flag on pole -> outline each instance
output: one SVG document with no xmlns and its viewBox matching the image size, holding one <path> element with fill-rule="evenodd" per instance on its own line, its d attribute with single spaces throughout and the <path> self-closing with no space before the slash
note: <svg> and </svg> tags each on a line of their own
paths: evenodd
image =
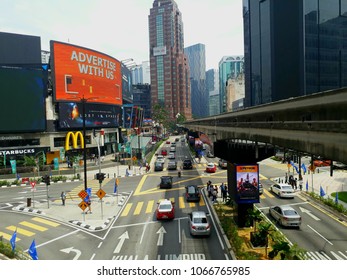
<svg viewBox="0 0 347 280">
<path fill-rule="evenodd" d="M 302 163 L 301 168 L 303 169 L 304 175 L 307 171 L 307 169 L 304 163 Z"/>
<path fill-rule="evenodd" d="M 38 260 L 38 257 L 35 243 L 35 239 L 34 239 L 28 251 L 29 255 L 31 256 L 33 260 Z"/>
<path fill-rule="evenodd" d="M 338 192 L 336 192 L 335 197 L 335 203 L 338 204 Z"/>
<path fill-rule="evenodd" d="M 290 163 L 294 168 L 294 162 L 292 161 L 290 161 Z"/>
<path fill-rule="evenodd" d="M 13 234 L 10 240 L 10 241 L 12 248 L 13 252 L 15 250 L 16 244 L 17 229 L 16 229 Z"/>
<path fill-rule="evenodd" d="M 309 188 L 308 181 L 306 181 L 306 190 L 307 192 Z"/>
<path fill-rule="evenodd" d="M 320 196 L 323 197 L 325 196 L 325 193 L 321 185 L 320 188 Z"/>
<path fill-rule="evenodd" d="M 297 173 L 298 175 L 299 173 L 299 171 L 297 166 L 293 165 L 293 166 L 295 169 Z"/>
<path fill-rule="evenodd" d="M 119 184 L 119 180 L 120 179 L 116 178 L 114 186 L 114 193 L 117 193 L 117 189 Z"/>
</svg>

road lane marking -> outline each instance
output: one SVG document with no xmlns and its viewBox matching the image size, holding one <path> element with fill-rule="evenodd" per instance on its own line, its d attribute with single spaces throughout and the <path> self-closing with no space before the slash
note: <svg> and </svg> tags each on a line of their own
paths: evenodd
<svg viewBox="0 0 347 280">
<path fill-rule="evenodd" d="M 132 203 L 128 203 L 125 207 L 121 215 L 123 217 L 128 215 L 130 210 L 132 206 Z"/>
<path fill-rule="evenodd" d="M 152 213 L 154 204 L 154 200 L 149 200 L 151 201 L 148 201 L 146 209 L 146 213 Z"/>
<path fill-rule="evenodd" d="M 12 235 L 2 232 L 0 232 L 0 236 L 1 236 L 5 239 L 9 241 L 10 241 L 10 240 L 12 237 Z M 16 241 L 20 241 L 21 239 L 17 237 L 16 236 Z"/>
<path fill-rule="evenodd" d="M 139 215 L 141 211 L 142 207 L 144 203 L 145 202 L 138 202 L 134 211 L 134 215 Z"/>
<path fill-rule="evenodd" d="M 323 239 L 328 243 L 331 245 L 333 245 L 333 243 L 332 243 L 317 231 L 314 229 L 309 225 L 306 225 L 319 236 Z"/>
<path fill-rule="evenodd" d="M 26 221 L 23 221 L 19 223 L 21 225 L 37 230 L 42 232 L 48 230 L 48 228 L 40 226 L 36 224 L 31 223 Z"/>
<path fill-rule="evenodd" d="M 50 226 L 55 227 L 59 226 L 60 224 L 55 222 L 44 219 L 38 217 L 35 217 L 31 219 L 37 222 L 45 224 Z"/>
<path fill-rule="evenodd" d="M 24 229 L 13 226 L 9 226 L 5 229 L 11 230 L 9 231 L 13 231 L 17 230 L 17 233 L 20 234 L 27 236 L 31 236 L 35 235 L 35 233 Z"/>
<path fill-rule="evenodd" d="M 185 208 L 185 204 L 184 199 L 183 197 L 179 197 L 179 208 L 183 208 L 181 209 Z"/>
<path fill-rule="evenodd" d="M 205 206 L 206 205 L 203 199 L 200 199 L 199 204 L 199 206 Z"/>
</svg>

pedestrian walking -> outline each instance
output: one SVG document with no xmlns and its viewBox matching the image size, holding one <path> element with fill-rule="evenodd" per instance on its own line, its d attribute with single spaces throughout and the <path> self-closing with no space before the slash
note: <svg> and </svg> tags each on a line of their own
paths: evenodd
<svg viewBox="0 0 347 280">
<path fill-rule="evenodd" d="M 62 205 L 65 206 L 66 194 L 63 190 L 61 194 Z"/>
</svg>

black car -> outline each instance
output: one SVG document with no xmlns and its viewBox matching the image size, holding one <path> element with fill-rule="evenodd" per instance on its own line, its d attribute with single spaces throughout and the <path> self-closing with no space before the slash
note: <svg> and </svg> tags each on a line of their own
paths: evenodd
<svg viewBox="0 0 347 280">
<path fill-rule="evenodd" d="M 183 169 L 191 169 L 193 168 L 192 161 L 189 159 L 185 159 L 183 162 Z"/>
<path fill-rule="evenodd" d="M 201 197 L 200 190 L 197 185 L 189 185 L 185 187 L 186 191 L 185 197 L 186 195 L 186 201 L 195 201 L 199 202 Z"/>
<path fill-rule="evenodd" d="M 172 181 L 173 177 L 171 176 L 163 176 L 159 178 L 161 179 L 161 181 L 159 187 L 162 188 L 172 188 Z"/>
<path fill-rule="evenodd" d="M 163 171 L 164 165 L 164 163 L 162 162 L 157 162 L 159 161 L 155 162 L 154 166 L 154 170 L 157 171 Z"/>
</svg>

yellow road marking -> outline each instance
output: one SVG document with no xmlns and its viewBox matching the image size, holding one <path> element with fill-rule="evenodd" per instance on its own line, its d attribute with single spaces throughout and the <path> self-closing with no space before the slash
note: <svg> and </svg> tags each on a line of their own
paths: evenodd
<svg viewBox="0 0 347 280">
<path fill-rule="evenodd" d="M 1 235 L 4 239 L 9 240 L 12 238 L 12 235 L 2 232 L 0 232 L 0 237 Z M 20 241 L 21 239 L 17 237 L 16 236 L 16 241 Z"/>
<path fill-rule="evenodd" d="M 201 206 L 205 206 L 205 203 L 203 199 L 200 199 L 199 205 Z"/>
<path fill-rule="evenodd" d="M 27 230 L 21 229 L 23 228 L 18 228 L 14 226 L 8 226 L 6 229 L 13 231 L 17 230 L 17 233 L 27 236 L 31 236 L 35 235 L 35 233 Z"/>
<path fill-rule="evenodd" d="M 191 208 L 196 206 L 196 204 L 192 202 L 189 202 L 189 207 L 191 207 Z"/>
<path fill-rule="evenodd" d="M 146 180 L 148 175 L 144 175 L 138 185 L 136 189 L 137 190 L 135 190 L 133 195 L 139 195 L 141 193 L 141 189 Z"/>
<path fill-rule="evenodd" d="M 152 200 L 148 201 L 148 203 L 146 209 L 146 213 L 152 213 L 154 204 L 154 200 Z"/>
<path fill-rule="evenodd" d="M 185 204 L 184 199 L 183 197 L 179 197 L 179 208 L 185 208 Z"/>
<path fill-rule="evenodd" d="M 142 207 L 144 203 L 145 202 L 138 202 L 135 209 L 134 214 L 135 215 L 139 215 L 141 211 Z"/>
<path fill-rule="evenodd" d="M 274 198 L 274 195 L 269 191 L 265 189 L 263 191 L 268 197 L 273 198 Z"/>
<path fill-rule="evenodd" d="M 121 215 L 122 216 L 127 216 L 128 215 L 131 208 L 132 207 L 132 203 L 128 203 L 124 209 Z"/>
<path fill-rule="evenodd" d="M 34 217 L 33 219 L 32 217 L 32 220 L 48 225 L 53 226 L 51 227 L 56 227 L 60 225 L 60 224 L 55 222 L 44 219 L 38 217 Z"/>
<path fill-rule="evenodd" d="M 18 223 L 24 226 L 29 227 L 42 232 L 48 230 L 48 228 L 40 226 L 36 224 L 31 223 L 26 221 L 21 221 L 23 222 Z"/>
</svg>

